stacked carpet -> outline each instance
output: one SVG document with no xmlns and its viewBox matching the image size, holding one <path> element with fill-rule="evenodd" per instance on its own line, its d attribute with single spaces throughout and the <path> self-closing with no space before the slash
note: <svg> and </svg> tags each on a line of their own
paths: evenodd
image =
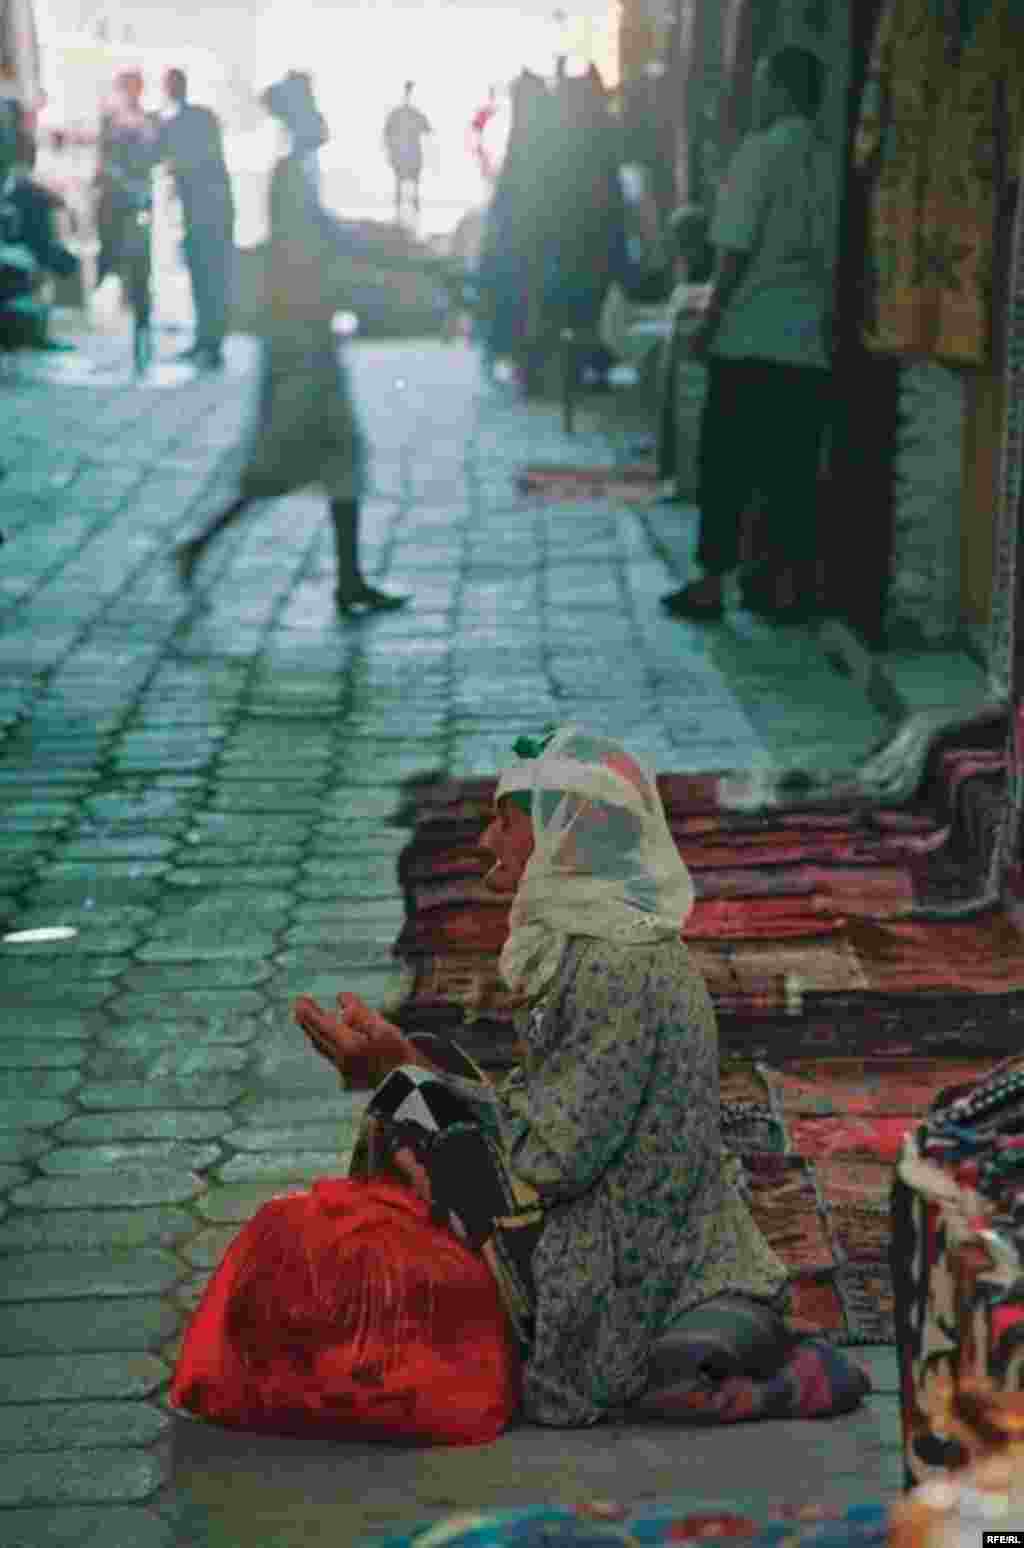
<svg viewBox="0 0 1024 1548">
<path fill-rule="evenodd" d="M 794 1316 L 847 1344 L 892 1341 L 892 1293 L 887 1261 L 889 1184 L 900 1138 L 945 1087 L 974 1079 L 1020 1045 L 1024 1016 L 1024 937 L 1000 908 L 961 918 L 918 917 L 918 909 L 969 899 L 978 887 L 999 827 L 1006 776 L 999 747 L 939 748 L 917 803 L 887 809 L 846 801 L 744 813 L 722 807 L 718 776 L 659 776 L 659 785 L 673 835 L 694 879 L 698 902 L 682 934 L 716 1004 L 722 1060 L 723 1133 L 745 1162 L 753 1213 L 794 1274 Z M 408 916 L 395 950 L 410 968 L 410 990 L 397 1017 L 407 1031 L 439 1031 L 455 1037 L 483 1066 L 498 1070 L 515 1063 L 514 1000 L 498 976 L 498 956 L 507 931 L 507 905 L 481 886 L 487 860 L 476 847 L 494 801 L 493 779 L 418 786 L 412 795 L 412 840 L 398 863 Z"/>
<path fill-rule="evenodd" d="M 552 464 L 529 465 L 516 479 L 519 492 L 551 501 L 612 499 L 638 503 L 657 498 L 663 484 L 653 463 L 644 462 L 635 464 L 579 466 Z"/>
</svg>

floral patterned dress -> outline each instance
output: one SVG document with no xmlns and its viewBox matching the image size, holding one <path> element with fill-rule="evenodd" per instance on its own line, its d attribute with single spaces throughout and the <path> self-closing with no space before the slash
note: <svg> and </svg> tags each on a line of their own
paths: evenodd
<svg viewBox="0 0 1024 1548">
<path fill-rule="evenodd" d="M 532 1310 L 523 1368 L 523 1416 L 533 1422 L 564 1427 L 590 1425 L 637 1398 L 648 1387 L 651 1346 L 690 1310 L 728 1291 L 779 1303 L 786 1288 L 786 1270 L 754 1224 L 739 1191 L 740 1164 L 721 1147 L 717 1032 L 710 997 L 684 945 L 671 939 L 637 947 L 574 936 L 542 1001 L 523 1010 L 518 1031 L 527 1051 L 522 1064 L 497 1087 L 451 1077 L 445 1084 L 471 1104 L 504 1177 L 487 1227 L 478 1224 L 484 1153 L 477 1164 L 463 1145 L 457 1164 L 433 1167 L 429 1150 L 423 1154 L 435 1201 L 450 1204 L 474 1245 L 483 1245 L 500 1281 L 527 1282 Z M 530 1243 L 529 1275 L 520 1274 L 522 1242 Z"/>
</svg>

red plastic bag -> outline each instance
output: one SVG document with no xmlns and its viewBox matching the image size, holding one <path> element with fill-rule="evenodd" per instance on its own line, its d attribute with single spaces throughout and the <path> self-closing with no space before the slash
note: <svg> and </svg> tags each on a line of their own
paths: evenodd
<svg viewBox="0 0 1024 1548">
<path fill-rule="evenodd" d="M 429 1207 L 408 1189 L 393 1183 L 344 1179 L 325 1181 L 266 1203 L 231 1243 L 187 1330 L 170 1393 L 173 1404 L 220 1424 L 293 1435 L 361 1436 L 449 1445 L 486 1443 L 499 1436 L 513 1415 L 519 1396 L 518 1357 L 498 1288 L 484 1260 L 430 1220 Z"/>
</svg>

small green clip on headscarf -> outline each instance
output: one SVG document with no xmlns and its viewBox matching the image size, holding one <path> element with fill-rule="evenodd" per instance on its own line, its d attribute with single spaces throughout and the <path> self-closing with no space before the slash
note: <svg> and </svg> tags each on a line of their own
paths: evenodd
<svg viewBox="0 0 1024 1548">
<path fill-rule="evenodd" d="M 513 745 L 513 752 L 523 760 L 537 759 L 541 756 L 555 735 L 555 728 L 550 728 L 542 738 L 520 736 Z M 509 792 L 508 798 L 529 816 L 532 816 L 532 795 L 530 791 Z"/>
</svg>

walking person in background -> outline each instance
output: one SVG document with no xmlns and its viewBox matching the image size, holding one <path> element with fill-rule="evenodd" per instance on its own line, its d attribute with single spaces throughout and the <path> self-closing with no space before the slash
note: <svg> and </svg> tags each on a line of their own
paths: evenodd
<svg viewBox="0 0 1024 1548">
<path fill-rule="evenodd" d="M 487 100 L 472 116 L 469 128 L 469 146 L 471 154 L 476 162 L 484 183 L 489 187 L 494 183 L 497 172 L 494 158 L 486 146 L 485 139 L 488 127 L 499 111 L 497 97 L 497 88 L 493 85 L 489 87 Z"/>
<path fill-rule="evenodd" d="M 414 213 L 418 217 L 420 210 L 420 185 L 423 163 L 422 141 L 425 136 L 433 133 L 432 125 L 422 112 L 411 104 L 414 82 L 406 81 L 403 102 L 388 114 L 383 131 L 384 146 L 395 180 L 395 221 L 400 223 L 404 188 L 410 185 Z"/>
<path fill-rule="evenodd" d="M 306 73 L 292 72 L 264 92 L 262 102 L 289 136 L 289 149 L 276 164 L 271 181 L 263 380 L 257 434 L 238 497 L 194 538 L 179 546 L 175 555 L 180 578 L 186 586 L 209 543 L 257 500 L 277 498 L 318 482 L 328 493 L 337 560 L 336 602 L 340 613 L 401 607 L 409 598 L 385 594 L 365 582 L 358 561 L 359 508 L 367 483 L 367 452 L 332 323 L 339 304 L 329 268 L 345 256 L 396 270 L 425 270 L 440 279 L 449 268 L 434 257 L 397 250 L 387 227 L 374 232 L 338 220 L 320 205 L 317 153 L 329 136 Z"/>
<path fill-rule="evenodd" d="M 152 196 L 152 173 L 158 159 L 159 125 L 155 115 L 143 109 L 144 78 L 140 70 L 124 70 L 116 76 L 111 100 L 101 117 L 96 183 L 99 191 L 97 219 L 100 245 L 96 282 L 98 287 L 111 273 L 117 273 L 124 252 L 130 245 L 130 227 L 138 220 L 140 209 L 149 208 Z"/>
<path fill-rule="evenodd" d="M 738 568 L 741 522 L 753 494 L 762 496 L 771 553 L 743 584 L 743 602 L 777 621 L 798 622 L 813 615 L 818 476 L 828 418 L 837 188 L 833 149 L 820 138 L 815 122 L 824 93 L 824 67 L 815 54 L 789 45 L 759 61 L 755 77 L 757 129 L 745 138 L 730 164 L 709 231 L 717 262 L 706 309 L 690 340 L 690 354 L 707 364 L 708 388 L 700 428 L 697 498 L 701 513 L 698 559 L 705 576 L 661 600 L 671 616 L 709 622 L 723 616 L 723 579 Z"/>
<path fill-rule="evenodd" d="M 179 68 L 168 69 L 162 82 L 170 113 L 162 125 L 158 147 L 158 158 L 169 163 L 184 221 L 184 252 L 190 276 L 195 316 L 195 337 L 192 347 L 181 356 L 205 368 L 217 368 L 223 363 L 223 343 L 227 322 L 235 212 L 231 184 L 224 157 L 222 132 L 219 120 L 211 109 L 188 102 L 187 75 Z"/>
</svg>

